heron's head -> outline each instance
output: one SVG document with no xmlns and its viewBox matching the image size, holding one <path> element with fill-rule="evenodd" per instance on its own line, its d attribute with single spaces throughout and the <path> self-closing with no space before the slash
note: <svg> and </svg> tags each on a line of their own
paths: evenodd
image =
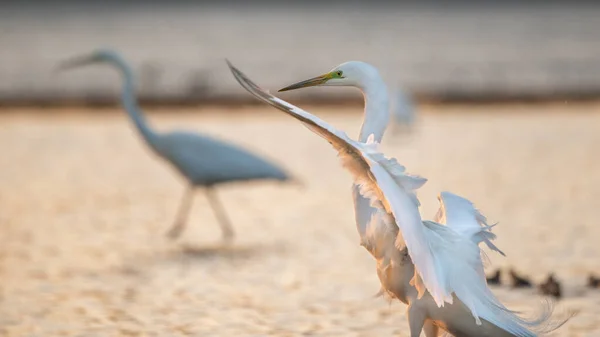
<svg viewBox="0 0 600 337">
<path fill-rule="evenodd" d="M 359 61 L 348 61 L 337 66 L 330 71 L 322 75 L 305 80 L 288 86 L 279 90 L 279 92 L 292 90 L 314 86 L 349 86 L 362 88 L 372 79 L 379 78 L 379 72 L 375 67 L 367 63 Z"/>
<path fill-rule="evenodd" d="M 113 61 L 119 58 L 118 54 L 114 51 L 106 49 L 101 49 L 93 52 L 89 54 L 73 57 L 63 61 L 58 64 L 57 70 L 67 70 L 93 64 Z"/>
</svg>

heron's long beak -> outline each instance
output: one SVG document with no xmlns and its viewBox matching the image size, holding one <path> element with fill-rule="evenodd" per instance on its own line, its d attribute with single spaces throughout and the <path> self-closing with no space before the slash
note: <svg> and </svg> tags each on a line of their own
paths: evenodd
<svg viewBox="0 0 600 337">
<path fill-rule="evenodd" d="M 280 92 L 298 89 L 303 88 L 320 85 L 326 82 L 332 78 L 332 77 L 331 73 L 327 73 L 307 80 L 296 83 L 278 90 L 278 92 Z"/>
<path fill-rule="evenodd" d="M 63 71 L 87 65 L 95 62 L 93 56 L 85 55 L 87 56 L 80 56 L 71 58 L 63 61 L 59 63 L 55 69 L 55 71 Z"/>
</svg>

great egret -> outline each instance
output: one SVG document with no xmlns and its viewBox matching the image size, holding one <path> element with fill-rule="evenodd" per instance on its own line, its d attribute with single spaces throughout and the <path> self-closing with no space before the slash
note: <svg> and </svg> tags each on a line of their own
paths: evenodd
<svg viewBox="0 0 600 337">
<path fill-rule="evenodd" d="M 66 60 L 59 65 L 58 70 L 64 70 L 97 63 L 105 63 L 119 71 L 123 79 L 122 100 L 123 107 L 143 139 L 154 153 L 171 164 L 175 169 L 187 179 L 189 185 L 185 190 L 173 225 L 167 233 L 168 237 L 173 239 L 179 236 L 186 225 L 194 190 L 199 187 L 204 187 L 208 201 L 216 216 L 221 227 L 224 240 L 228 241 L 234 238 L 234 231 L 230 221 L 215 191 L 215 186 L 229 182 L 260 180 L 270 180 L 287 181 L 294 180 L 283 169 L 239 147 L 207 136 L 185 131 L 174 131 L 166 133 L 160 133 L 152 129 L 139 108 L 135 94 L 133 72 L 125 60 L 117 53 L 111 50 L 99 50 L 87 55 L 81 56 Z"/>
<path fill-rule="evenodd" d="M 282 91 L 314 85 L 349 85 L 358 87 L 364 92 L 366 119 L 360 133 L 361 142 L 354 140 L 317 117 L 272 95 L 258 87 L 228 61 L 230 69 L 237 81 L 255 97 L 301 121 L 305 126 L 325 139 L 337 150 L 343 165 L 354 177 L 356 196 L 364 195 L 370 203 L 362 204 L 372 216 L 363 223 L 365 209 L 358 208 L 357 222 L 362 244 L 377 259 L 378 273 L 383 291 L 407 304 L 411 337 L 418 337 L 423 329 L 427 336 L 437 336 L 439 327 L 457 336 L 536 336 L 529 328 L 538 327 L 550 318 L 551 308 L 534 321 L 525 321 L 504 306 L 487 287 L 479 243 L 484 242 L 492 249 L 502 253 L 491 242 L 495 237 L 485 219 L 468 200 L 448 192 L 442 192 L 439 197 L 441 206 L 433 221 L 421 221 L 416 191 L 428 180 L 410 174 L 394 159 L 386 158 L 377 148 L 385 128 L 387 105 L 386 91 L 377 90 L 383 83 L 375 68 L 363 62 L 350 62 L 342 64 L 326 74 L 286 87 Z"/>
</svg>

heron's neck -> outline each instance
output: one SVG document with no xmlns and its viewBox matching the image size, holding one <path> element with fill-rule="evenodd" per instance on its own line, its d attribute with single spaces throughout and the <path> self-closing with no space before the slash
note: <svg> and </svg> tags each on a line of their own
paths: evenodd
<svg viewBox="0 0 600 337">
<path fill-rule="evenodd" d="M 135 96 L 135 88 L 133 72 L 129 66 L 121 59 L 116 58 L 112 60 L 112 64 L 119 70 L 123 79 L 123 84 L 121 97 L 123 106 L 135 126 L 145 140 L 152 146 L 156 137 L 156 133 L 152 129 L 142 113 Z"/>
<path fill-rule="evenodd" d="M 365 102 L 364 117 L 364 121 L 359 134 L 359 141 L 366 142 L 370 134 L 374 134 L 375 141 L 381 142 L 389 121 L 390 116 L 389 105 L 389 97 L 387 87 L 382 79 L 379 77 L 373 78 L 360 87 L 363 94 Z"/>
</svg>

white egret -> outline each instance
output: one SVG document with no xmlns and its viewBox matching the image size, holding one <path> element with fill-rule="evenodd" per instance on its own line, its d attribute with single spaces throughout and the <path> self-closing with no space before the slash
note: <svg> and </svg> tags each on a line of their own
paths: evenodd
<svg viewBox="0 0 600 337">
<path fill-rule="evenodd" d="M 262 90 L 228 62 L 236 80 L 255 97 L 301 121 L 305 126 L 325 139 L 337 150 L 343 165 L 352 175 L 355 182 L 354 189 L 357 202 L 357 225 L 363 246 L 376 258 L 382 288 L 385 292 L 407 304 L 411 337 L 418 337 L 423 329 L 428 337 L 437 336 L 439 327 L 457 336 L 536 336 L 530 329 L 539 327 L 550 318 L 551 308 L 534 321 L 526 321 L 505 307 L 487 287 L 479 243 L 484 242 L 492 249 L 501 252 L 490 241 L 495 238 L 484 218 L 468 200 L 446 192 L 440 194 L 441 208 L 433 221 L 422 221 L 416 192 L 427 180 L 421 177 L 409 174 L 395 159 L 386 158 L 377 148 L 387 122 L 388 103 L 386 90 L 376 90 L 384 85 L 376 69 L 363 62 L 345 62 L 326 74 L 287 87 L 281 90 L 289 90 L 313 85 L 354 86 L 361 89 L 365 97 L 365 122 L 360 133 L 360 141 L 354 140 L 317 117 Z"/>
<path fill-rule="evenodd" d="M 215 191 L 216 186 L 225 183 L 258 180 L 266 180 L 289 181 L 294 179 L 281 168 L 239 147 L 208 136 L 185 131 L 174 131 L 163 133 L 155 131 L 146 120 L 139 107 L 136 99 L 133 73 L 130 67 L 118 53 L 110 50 L 99 50 L 88 55 L 76 57 L 67 60 L 60 64 L 58 69 L 63 70 L 98 63 L 105 63 L 116 69 L 122 77 L 123 83 L 121 100 L 124 108 L 142 138 L 154 153 L 171 164 L 188 181 L 188 186 L 185 190 L 173 225 L 167 233 L 168 237 L 173 239 L 179 236 L 186 226 L 194 191 L 199 187 L 203 187 L 210 205 L 214 212 L 221 227 L 224 240 L 228 241 L 234 238 L 234 231 L 230 221 Z"/>
</svg>

